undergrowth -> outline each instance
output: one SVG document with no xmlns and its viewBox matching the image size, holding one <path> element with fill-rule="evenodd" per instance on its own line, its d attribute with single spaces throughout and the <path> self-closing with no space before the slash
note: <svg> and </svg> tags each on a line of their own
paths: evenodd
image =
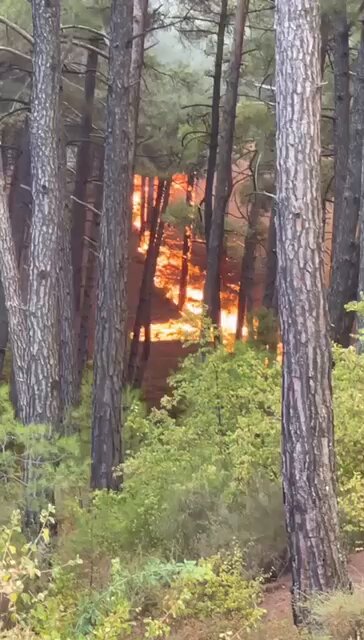
<svg viewBox="0 0 364 640">
<path fill-rule="evenodd" d="M 16 605 L 6 609 L 4 622 L 17 625 L 1 636 L 58 640 L 110 639 L 179 637 L 179 628 L 192 623 L 212 626 L 208 638 L 229 638 L 262 637 L 261 579 L 284 570 L 287 559 L 280 476 L 280 366 L 266 350 L 240 344 L 232 354 L 220 348 L 189 355 L 171 379 L 171 394 L 148 414 L 138 395 L 126 395 L 125 448 L 127 455 L 123 470 L 123 492 L 88 492 L 90 441 L 90 375 L 85 378 L 82 403 L 69 417 L 63 434 L 44 439 L 44 427 L 22 427 L 14 420 L 6 386 L 0 387 L 0 500 L 3 537 L 11 533 L 12 561 L 16 572 L 22 566 L 25 543 L 18 531 L 12 531 L 11 512 L 23 508 L 22 461 L 28 448 L 39 462 L 34 495 L 43 495 L 39 488 L 55 487 L 57 536 L 42 541 L 42 560 L 34 577 L 21 574 Z M 334 349 L 334 393 L 340 505 L 343 532 L 349 548 L 360 548 L 364 541 L 364 462 L 362 443 L 364 439 L 364 358 L 351 350 Z M 327 638 L 349 640 L 327 625 Z M 1 567 L 2 593 L 6 581 L 4 563 Z M 267 637 L 284 640 L 290 636 L 268 633 Z M 40 549 L 34 545 L 35 560 Z"/>
</svg>

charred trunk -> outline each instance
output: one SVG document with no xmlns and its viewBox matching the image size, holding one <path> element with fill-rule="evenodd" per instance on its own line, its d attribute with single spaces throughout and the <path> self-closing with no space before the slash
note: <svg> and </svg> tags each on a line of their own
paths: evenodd
<svg viewBox="0 0 364 640">
<path fill-rule="evenodd" d="M 104 174 L 104 186 L 101 228 L 94 370 L 91 485 L 95 489 L 119 489 L 121 478 L 114 473 L 123 460 L 122 443 L 122 397 L 127 326 L 127 293 L 128 243 L 132 208 L 131 204 L 132 176 L 130 151 L 129 98 L 133 7 L 133 0 L 113 0 L 111 10 L 110 48 Z"/>
<path fill-rule="evenodd" d="M 209 149 L 204 200 L 204 215 L 206 244 L 208 247 L 213 211 L 213 196 L 216 165 L 218 149 L 220 110 L 221 84 L 224 48 L 225 34 L 227 19 L 228 0 L 221 0 L 221 5 L 218 28 L 213 83 L 213 90 L 211 114 L 211 125 L 209 145 Z"/>
<path fill-rule="evenodd" d="M 277 233 L 280 319 L 284 349 L 282 415 L 284 500 L 293 579 L 293 606 L 295 622 L 300 624 L 308 621 L 309 597 L 314 593 L 348 588 L 349 584 L 345 558 L 340 546 L 340 533 L 336 493 L 331 376 L 332 362 L 328 318 L 323 275 L 322 218 L 320 179 L 320 113 L 321 109 L 320 82 L 320 0 L 278 0 L 276 12 L 277 184 Z"/>
<path fill-rule="evenodd" d="M 251 297 L 254 278 L 255 259 L 257 247 L 258 235 L 258 225 L 260 212 L 258 199 L 254 199 L 248 217 L 248 224 L 245 239 L 244 251 L 241 264 L 241 268 L 240 283 L 238 299 L 238 311 L 237 320 L 236 339 L 240 341 L 243 337 L 243 329 L 247 311 L 249 313 L 248 302 Z"/>
<path fill-rule="evenodd" d="M 189 262 L 191 247 L 191 231 L 190 227 L 186 226 L 184 230 L 183 243 L 182 255 L 181 274 L 180 279 L 179 294 L 178 307 L 181 312 L 184 307 L 187 297 L 188 276 L 189 268 Z"/>
<path fill-rule="evenodd" d="M 224 230 L 224 221 L 227 207 L 232 189 L 232 171 L 231 167 L 236 109 L 245 27 L 245 22 L 248 9 L 248 0 L 238 0 L 235 19 L 234 34 L 223 109 L 220 135 L 216 184 L 216 191 L 208 247 L 207 271 L 204 295 L 204 301 L 207 307 L 209 316 L 214 325 L 219 326 L 220 306 L 220 264 L 222 257 Z"/>
<path fill-rule="evenodd" d="M 362 151 L 364 132 L 364 23 L 362 23 L 360 47 L 358 57 L 351 113 L 350 136 L 348 151 L 344 151 L 347 144 L 347 98 L 345 94 L 349 85 L 346 78 L 348 65 L 346 45 L 341 45 L 342 51 L 337 54 L 341 65 L 337 71 L 337 96 L 336 117 L 340 116 L 342 120 L 337 122 L 336 147 L 336 173 L 335 196 L 338 200 L 335 206 L 331 286 L 329 294 L 329 307 L 333 341 L 345 346 L 349 346 L 354 314 L 348 314 L 345 309 L 346 304 L 356 298 L 358 283 L 358 272 L 359 254 L 357 240 L 357 232 L 361 191 Z M 340 39 L 346 43 L 346 25 L 344 16 L 341 21 Z M 343 174 L 345 170 L 345 162 L 348 170 Z"/>
<path fill-rule="evenodd" d="M 130 348 L 128 370 L 128 381 L 130 385 L 137 386 L 140 378 L 139 370 L 141 366 L 139 360 L 139 354 L 141 331 L 150 325 L 151 307 L 151 301 L 158 256 L 164 230 L 164 223 L 161 218 L 168 205 L 171 184 L 171 180 L 162 180 L 160 179 L 158 183 L 157 197 L 152 216 L 148 248 L 145 260 L 137 310 L 134 324 L 133 335 Z M 145 353 L 150 353 L 146 344 L 144 355 L 141 359 L 146 363 Z M 148 342 L 147 335 L 145 330 L 145 342 Z"/>
</svg>

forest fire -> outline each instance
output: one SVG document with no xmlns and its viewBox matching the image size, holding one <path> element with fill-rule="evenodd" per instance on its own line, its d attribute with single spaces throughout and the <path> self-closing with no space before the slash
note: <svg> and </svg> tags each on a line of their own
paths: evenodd
<svg viewBox="0 0 364 640">
<path fill-rule="evenodd" d="M 186 257 L 188 273 L 183 302 L 181 305 L 181 276 L 183 255 L 181 235 L 172 225 L 166 225 L 164 232 L 164 238 L 159 251 L 154 280 L 155 287 L 163 292 L 164 296 L 176 306 L 176 313 L 166 322 L 151 322 L 151 341 L 166 340 L 164 341 L 185 339 L 198 337 L 200 330 L 200 319 L 203 307 L 203 288 L 205 279 L 204 264 L 204 249 L 202 243 L 191 237 L 189 251 Z M 235 336 L 237 317 L 237 286 L 230 285 L 228 290 L 223 290 L 221 296 L 222 303 L 221 316 L 221 324 L 224 337 L 228 342 Z M 133 204 L 133 230 L 140 233 L 142 225 L 141 209 L 145 204 L 145 196 L 142 192 L 142 182 L 140 177 L 136 175 L 134 183 Z M 183 201 L 186 197 L 189 189 L 187 177 L 183 175 L 175 175 L 172 181 L 169 199 L 170 204 Z M 149 231 L 144 231 L 139 240 L 138 252 L 146 256 L 149 243 Z M 194 200 L 195 190 L 191 189 L 190 194 L 190 204 Z M 248 334 L 245 326 L 243 334 Z M 190 228 L 186 231 L 190 234 Z M 196 245 L 199 250 L 195 250 Z"/>
</svg>

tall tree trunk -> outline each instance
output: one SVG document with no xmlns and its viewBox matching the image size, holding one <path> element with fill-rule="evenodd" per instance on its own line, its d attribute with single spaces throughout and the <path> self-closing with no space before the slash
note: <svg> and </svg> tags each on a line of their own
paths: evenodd
<svg viewBox="0 0 364 640">
<path fill-rule="evenodd" d="M 165 180 L 159 179 L 156 201 L 153 212 L 151 224 L 148 248 L 145 260 L 137 310 L 134 324 L 133 335 L 130 348 L 128 370 L 128 381 L 130 385 L 137 386 L 140 375 L 139 371 L 142 366 L 139 361 L 139 356 L 140 338 L 143 327 L 145 331 L 144 342 L 144 356 L 141 357 L 145 364 L 148 359 L 145 354 L 149 354 L 147 343 L 148 343 L 148 327 L 150 326 L 151 308 L 151 301 L 158 256 L 163 236 L 164 228 L 164 223 L 160 218 L 165 212 L 168 205 L 171 184 L 171 180 Z"/>
<path fill-rule="evenodd" d="M 80 308 L 82 301 L 82 270 L 84 241 L 86 218 L 86 208 L 84 204 L 86 198 L 87 188 L 92 166 L 93 156 L 93 145 L 90 140 L 90 136 L 92 132 L 93 110 L 96 82 L 96 76 L 98 60 L 98 55 L 96 51 L 89 50 L 87 57 L 84 93 L 84 109 L 81 121 L 81 134 L 82 140 L 78 146 L 76 161 L 76 169 L 74 194 L 75 198 L 72 204 L 72 223 L 71 242 L 73 273 L 74 304 L 77 323 L 76 333 L 79 334 L 79 320 Z"/>
<path fill-rule="evenodd" d="M 131 139 L 130 149 L 131 157 L 131 171 L 134 172 L 135 158 L 137 142 L 137 134 L 139 114 L 141 77 L 144 59 L 144 47 L 149 0 L 134 0 L 133 13 L 133 35 L 130 74 L 130 94 L 129 101 L 130 107 L 129 123 L 130 121 Z"/>
<path fill-rule="evenodd" d="M 266 273 L 265 288 L 263 300 L 263 306 L 267 309 L 271 309 L 276 315 L 278 311 L 277 286 L 277 248 L 276 225 L 275 219 L 276 213 L 276 206 L 273 202 L 269 226 L 268 237 Z"/>
<path fill-rule="evenodd" d="M 248 9 L 248 0 L 238 0 L 235 19 L 233 42 L 227 79 L 227 83 L 223 109 L 220 135 L 216 184 L 216 191 L 208 247 L 207 271 L 204 295 L 204 301 L 213 324 L 219 325 L 220 295 L 220 264 L 222 253 L 225 214 L 232 188 L 232 157 L 234 130 L 241 61 L 243 49 L 246 16 Z"/>
<path fill-rule="evenodd" d="M 95 354 L 94 361 L 94 393 L 92 427 L 92 455 L 91 486 L 96 489 L 117 489 L 120 485 L 120 477 L 115 475 L 115 470 L 123 460 L 121 433 L 123 419 L 122 412 L 122 394 L 127 325 L 127 289 L 128 243 L 131 220 L 131 183 L 129 109 L 129 97 L 133 8 L 133 0 L 113 0 L 111 14 L 110 52 L 109 61 L 109 84 L 107 102 L 107 119 L 105 149 L 103 206 L 101 225 Z"/>
<path fill-rule="evenodd" d="M 358 285 L 358 301 L 364 301 L 364 161 L 362 165 L 361 201 L 360 203 L 359 222 L 360 223 L 359 230 L 359 249 L 360 255 Z M 364 353 L 364 316 L 362 313 L 358 313 L 356 319 L 357 319 L 358 339 L 356 345 L 358 353 Z M 363 158 L 364 156 L 364 143 L 363 145 Z"/>
<path fill-rule="evenodd" d="M 320 117 L 321 107 L 320 84 L 320 0 L 278 0 L 276 8 L 277 187 L 277 233 L 280 317 L 284 348 L 282 416 L 283 438 L 283 475 L 285 508 L 293 577 L 293 607 L 296 624 L 307 621 L 308 597 L 313 593 L 347 588 L 349 584 L 345 560 L 341 548 L 336 493 L 331 376 L 332 360 L 323 274 L 322 217 L 320 186 Z"/>
<path fill-rule="evenodd" d="M 33 70 L 31 124 L 30 131 L 33 208 L 30 253 L 28 307 L 28 340 L 29 344 L 28 385 L 29 402 L 26 422 L 33 423 L 56 424 L 59 418 L 60 394 L 58 342 L 57 287 L 57 271 L 60 211 L 59 200 L 58 116 L 61 62 L 60 55 L 60 0 L 32 0 L 34 46 L 33 51 Z"/>
<path fill-rule="evenodd" d="M 90 330 L 92 319 L 92 313 L 93 303 L 96 298 L 95 294 L 97 279 L 97 253 L 99 248 L 100 232 L 100 216 L 95 212 L 91 212 L 92 220 L 90 227 L 90 236 L 88 239 L 88 247 L 86 264 L 85 283 L 80 316 L 80 326 L 78 356 L 78 380 L 81 381 L 87 361 L 88 355 L 88 346 L 90 335 Z M 98 174 L 98 181 L 94 186 L 94 207 L 96 211 L 100 211 L 102 207 L 103 193 L 103 174 L 104 154 L 103 150 L 98 154 L 94 154 L 96 169 L 96 174 Z"/>
<path fill-rule="evenodd" d="M 346 0 L 340 0 L 333 16 L 334 28 L 334 85 L 335 107 L 334 138 L 335 163 L 334 174 L 334 201 L 333 224 L 333 236 L 334 242 L 340 232 L 340 222 L 344 214 L 344 194 L 347 175 L 350 132 L 350 64 L 349 41 L 349 28 L 346 7 Z"/>
<path fill-rule="evenodd" d="M 342 132 L 337 134 L 336 145 L 340 144 L 341 149 L 336 161 L 341 163 L 337 168 L 338 173 L 345 170 L 344 161 L 348 162 L 344 189 L 342 176 L 337 176 L 338 183 L 337 188 L 342 190 L 342 194 L 337 192 L 338 201 L 335 211 L 331 286 L 329 294 L 329 308 L 333 339 L 344 346 L 349 346 L 354 314 L 348 314 L 345 309 L 345 305 L 356 297 L 358 280 L 358 262 L 359 258 L 357 240 L 357 231 L 361 190 L 362 152 L 364 133 L 364 23 L 362 23 L 361 36 L 354 87 L 354 94 L 352 103 L 349 147 L 347 156 L 342 148 L 347 142 L 347 134 L 344 109 L 343 105 L 337 106 L 337 116 L 339 111 L 344 120 L 337 125 L 342 127 Z M 343 71 L 340 70 L 343 86 L 342 91 L 347 91 L 347 84 L 344 75 L 347 69 L 345 58 L 342 62 Z"/>
<path fill-rule="evenodd" d="M 209 146 L 209 150 L 204 200 L 204 210 L 205 232 L 206 243 L 208 247 L 213 209 L 213 194 L 218 148 L 220 109 L 221 86 L 225 33 L 227 21 L 228 0 L 221 0 L 221 5 L 218 28 L 213 83 L 213 90 L 211 114 L 211 126 Z"/>
<path fill-rule="evenodd" d="M 77 396 L 76 373 L 76 343 L 72 260 L 71 247 L 71 214 L 70 201 L 67 191 L 67 166 L 66 145 L 62 110 L 60 105 L 58 117 L 59 121 L 59 201 L 60 217 L 59 240 L 58 280 L 59 330 L 59 351 L 61 419 L 65 418 L 68 410 L 76 403 Z"/>
<path fill-rule="evenodd" d="M 28 407 L 27 364 L 27 351 L 28 347 L 27 330 L 27 319 L 21 291 L 21 285 L 9 213 L 4 176 L 2 169 L 2 158 L 0 154 L 0 274 L 3 287 L 5 302 L 8 314 L 10 337 L 13 359 L 13 368 L 16 387 L 18 411 L 19 418 L 25 423 Z"/>
<path fill-rule="evenodd" d="M 257 227 L 260 215 L 259 202 L 256 197 L 251 206 L 248 218 L 248 223 L 245 241 L 244 251 L 241 264 L 240 286 L 239 288 L 236 339 L 241 340 L 243 336 L 243 330 L 247 308 L 247 301 L 250 295 L 254 279 L 254 267 L 257 244 Z"/>
<path fill-rule="evenodd" d="M 21 286 L 22 291 L 26 290 L 27 282 L 25 266 L 27 262 L 27 249 L 25 242 L 30 224 L 31 215 L 30 169 L 30 158 L 29 127 L 28 120 L 26 117 L 19 139 L 16 141 L 19 146 L 16 151 L 14 167 L 9 196 L 9 208 L 12 234 L 14 245 L 17 265 L 20 276 Z M 1 294 L 0 311 L 0 344 L 2 356 L 0 366 L 0 371 L 2 373 L 8 338 L 8 320 L 4 293 L 3 290 Z M 11 395 L 14 402 L 14 406 L 16 406 L 16 388 L 12 384 L 12 391 Z M 23 295 L 24 303 L 26 299 Z"/>
</svg>

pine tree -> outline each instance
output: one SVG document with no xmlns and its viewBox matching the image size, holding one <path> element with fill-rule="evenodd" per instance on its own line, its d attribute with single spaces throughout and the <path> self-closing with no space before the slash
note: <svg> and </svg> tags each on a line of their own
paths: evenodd
<svg viewBox="0 0 364 640">
<path fill-rule="evenodd" d="M 112 0 L 110 48 L 104 171 L 104 185 L 100 248 L 95 351 L 92 432 L 92 459 L 91 482 L 93 489 L 117 489 L 121 480 L 115 474 L 115 470 L 122 461 L 121 429 L 122 425 L 122 389 L 126 341 L 128 241 L 131 218 L 131 193 L 129 99 L 133 6 L 132 0 Z"/>
<path fill-rule="evenodd" d="M 293 577 L 293 607 L 296 624 L 307 621 L 308 607 L 307 597 L 314 593 L 348 588 L 349 584 L 345 560 L 341 548 L 335 482 L 335 461 L 331 377 L 332 362 L 327 309 L 323 279 L 322 216 L 320 185 L 320 116 L 321 100 L 320 37 L 320 8 L 318 0 L 278 0 L 276 8 L 277 187 L 277 233 L 280 319 L 284 349 L 282 414 L 284 499 Z"/>
</svg>

